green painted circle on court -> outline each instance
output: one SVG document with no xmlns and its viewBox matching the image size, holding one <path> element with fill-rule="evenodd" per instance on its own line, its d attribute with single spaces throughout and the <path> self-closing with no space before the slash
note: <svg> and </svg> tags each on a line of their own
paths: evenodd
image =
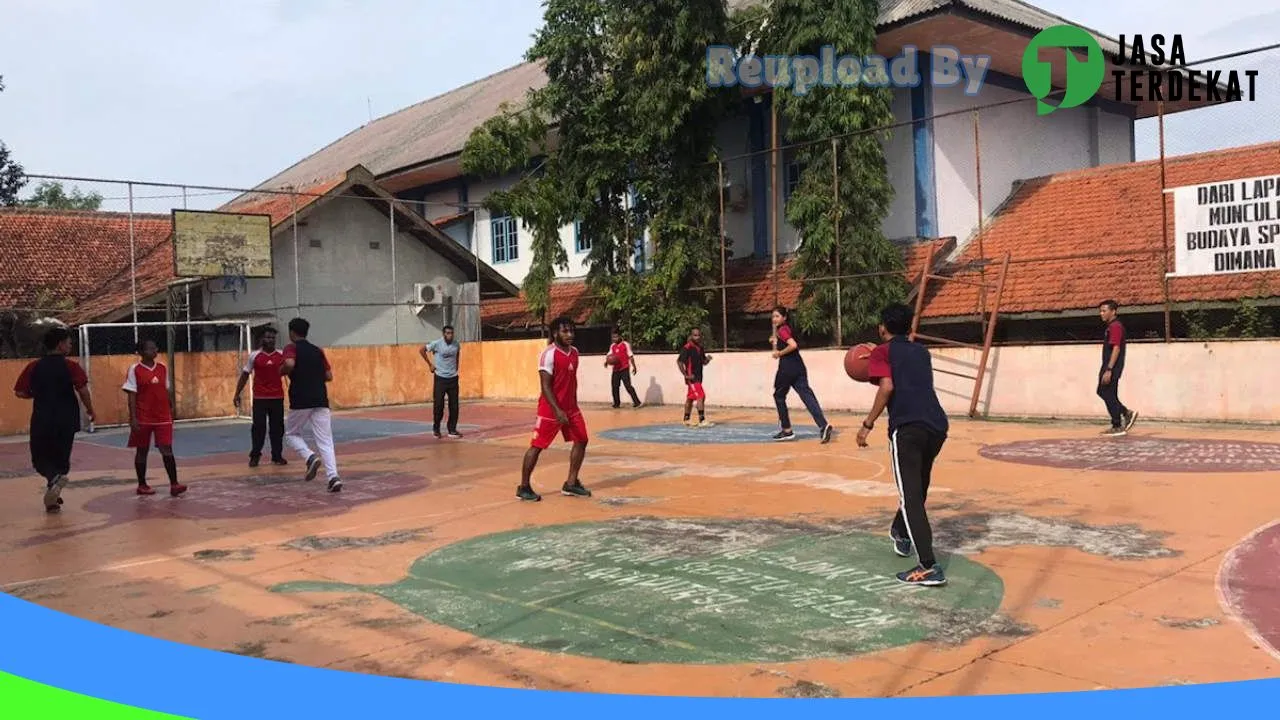
<svg viewBox="0 0 1280 720">
<path fill-rule="evenodd" d="M 855 655 L 929 640 L 960 641 L 988 630 L 1003 598 L 1003 581 L 990 569 L 957 555 L 945 560 L 949 584 L 937 589 L 898 584 L 892 574 L 909 568 L 911 561 L 894 556 L 887 536 L 784 521 L 630 518 L 607 522 L 539 527 L 473 538 L 436 550 L 414 562 L 408 577 L 392 585 L 368 586 L 299 582 L 273 587 L 274 592 L 366 592 L 379 595 L 424 618 L 480 637 L 537 649 L 632 663 L 705 663 L 784 662 L 811 658 Z"/>
</svg>

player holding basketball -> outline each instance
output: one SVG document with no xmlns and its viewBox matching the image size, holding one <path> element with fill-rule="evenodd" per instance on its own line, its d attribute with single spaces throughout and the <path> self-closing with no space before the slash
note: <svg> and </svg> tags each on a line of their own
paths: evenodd
<svg viewBox="0 0 1280 720">
<path fill-rule="evenodd" d="M 631 376 L 637 373 L 638 369 L 630 344 L 623 337 L 620 329 L 615 327 L 612 331 L 612 343 L 606 357 L 605 366 L 614 365 L 611 379 L 612 399 L 612 407 L 616 409 L 620 407 L 620 386 L 624 386 L 632 400 L 633 408 L 639 408 L 642 404 L 632 384 Z"/>
<path fill-rule="evenodd" d="M 331 414 L 326 384 L 333 379 L 332 369 L 323 350 L 308 341 L 310 323 L 301 317 L 289 321 L 288 329 L 291 343 L 285 348 L 281 374 L 290 378 L 289 391 L 290 408 L 286 420 L 286 443 L 307 462 L 305 481 L 313 481 L 322 464 L 328 475 L 328 492 L 341 492 L 342 482 L 338 475 L 331 423 Z M 303 434 L 310 434 L 319 452 L 312 452 Z"/>
<path fill-rule="evenodd" d="M 154 340 L 142 340 L 138 347 L 140 362 L 134 364 L 128 369 L 123 387 L 128 397 L 129 418 L 131 431 L 127 446 L 135 449 L 135 467 L 138 484 L 135 492 L 139 495 L 154 495 L 155 491 L 146 480 L 149 450 L 152 440 L 159 452 L 170 483 L 170 495 L 175 497 L 183 494 L 188 488 L 178 482 L 176 462 L 172 449 L 174 424 L 169 394 L 171 379 L 167 366 L 157 360 L 158 348 Z"/>
<path fill-rule="evenodd" d="M 551 322 L 552 340 L 539 356 L 538 369 L 541 390 L 531 445 L 523 459 L 521 483 L 517 490 L 517 497 L 526 501 L 540 501 L 542 497 L 531 488 L 531 477 L 542 450 L 548 448 L 558 434 L 572 444 L 568 476 L 562 488 L 562 494 L 567 496 L 590 497 L 592 493 L 581 484 L 579 474 L 588 442 L 588 434 L 584 418 L 579 408 L 577 396 L 577 372 L 579 365 L 579 354 L 573 343 L 575 334 L 574 323 L 566 317 L 559 317 Z"/>
<path fill-rule="evenodd" d="M 80 365 L 68 357 L 71 350 L 71 333 L 64 327 L 55 327 L 47 331 L 43 339 L 45 354 L 42 358 L 31 362 L 23 370 L 15 383 L 14 392 L 17 398 L 33 400 L 29 429 L 30 453 L 34 470 L 46 480 L 44 502 L 47 513 L 59 512 L 63 503 L 61 492 L 66 487 L 75 436 L 81 429 L 80 407 L 77 395 L 91 423 L 95 416 L 86 373 Z"/>
<path fill-rule="evenodd" d="M 284 420 L 285 416 L 283 383 L 281 371 L 285 355 L 276 347 L 277 333 L 273 327 L 269 326 L 263 329 L 260 339 L 260 348 L 251 353 L 239 378 L 233 402 L 238 411 L 242 408 L 242 393 L 250 377 L 253 376 L 252 405 L 251 450 L 249 457 L 249 467 L 258 467 L 269 428 L 272 462 L 276 465 L 287 465 L 283 452 Z"/>
<path fill-rule="evenodd" d="M 788 310 L 783 306 L 776 306 L 772 314 L 773 332 L 771 336 L 772 357 L 779 360 L 774 382 L 774 397 L 780 424 L 780 431 L 772 437 L 776 441 L 789 441 L 795 438 L 791 425 L 787 403 L 787 396 L 792 389 L 796 391 L 819 429 L 821 443 L 826 444 L 831 440 L 832 428 L 825 418 L 820 405 L 808 382 L 806 368 L 789 323 Z"/>
<path fill-rule="evenodd" d="M 930 586 L 945 585 L 946 578 L 934 555 L 931 530 L 925 506 L 933 465 L 947 438 L 949 423 L 935 392 L 930 353 L 925 346 L 909 339 L 912 310 L 904 305 L 894 303 L 882 310 L 878 331 L 883 342 L 872 351 L 868 365 L 868 378 L 878 389 L 873 405 L 857 436 L 858 446 L 867 447 L 867 438 L 881 412 L 888 408 L 888 428 L 892 471 L 899 491 L 900 505 L 890 529 L 894 552 L 901 557 L 908 557 L 914 547 L 919 562 L 915 568 L 895 575 L 899 581 L 908 584 Z"/>
<path fill-rule="evenodd" d="M 1111 427 L 1101 433 L 1106 436 L 1117 437 L 1126 435 L 1136 421 L 1138 415 L 1124 406 L 1118 396 L 1118 386 L 1124 369 L 1126 350 L 1125 328 L 1118 318 L 1118 304 L 1113 300 L 1105 300 L 1099 307 L 1101 321 L 1106 325 L 1103 345 L 1102 364 L 1099 374 L 1097 394 L 1104 402 L 1111 419 Z"/>
<path fill-rule="evenodd" d="M 701 344 L 701 329 L 696 327 L 691 330 L 687 343 L 682 347 L 677 359 L 677 364 L 685 380 L 687 388 L 687 395 L 684 407 L 683 421 L 686 426 L 695 427 L 710 427 L 715 424 L 705 420 L 705 392 L 702 385 L 703 379 L 703 369 L 711 360 L 711 356 L 705 352 Z M 691 423 L 691 411 L 696 401 L 699 419 L 697 423 Z"/>
</svg>

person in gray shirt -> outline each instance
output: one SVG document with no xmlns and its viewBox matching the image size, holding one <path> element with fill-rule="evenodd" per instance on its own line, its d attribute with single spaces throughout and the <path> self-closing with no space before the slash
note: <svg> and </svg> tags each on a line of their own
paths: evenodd
<svg viewBox="0 0 1280 720">
<path fill-rule="evenodd" d="M 454 327 L 446 325 L 443 329 L 443 337 L 424 346 L 419 352 L 434 375 L 433 398 L 433 431 L 436 438 L 441 438 L 441 424 L 447 398 L 449 413 L 447 428 L 448 437 L 456 439 L 463 437 L 457 430 L 459 410 L 459 389 L 458 366 L 460 346 L 454 339 Z"/>
</svg>

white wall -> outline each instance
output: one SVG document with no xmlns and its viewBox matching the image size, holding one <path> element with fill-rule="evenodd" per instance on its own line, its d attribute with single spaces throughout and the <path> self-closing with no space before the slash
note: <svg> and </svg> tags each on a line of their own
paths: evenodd
<svg viewBox="0 0 1280 720">
<path fill-rule="evenodd" d="M 531 267 L 533 234 L 531 229 L 517 221 L 518 241 L 517 260 L 506 262 L 494 262 L 491 221 L 492 215 L 488 209 L 479 206 L 493 191 L 510 187 L 517 179 L 516 175 L 504 177 L 473 182 L 468 188 L 468 202 L 475 204 L 475 220 L 472 227 L 469 247 L 474 252 L 478 251 L 479 257 L 507 279 L 519 286 Z M 569 262 L 568 270 L 556 269 L 556 277 L 581 277 L 587 275 L 586 253 L 576 253 L 574 238 L 574 226 L 570 224 L 562 228 L 560 234 Z M 449 191 L 454 193 L 451 197 L 456 201 L 456 191 Z"/>
<path fill-rule="evenodd" d="M 455 288 L 468 280 L 464 271 L 436 254 L 417 238 L 398 231 L 395 246 L 395 289 L 393 293 L 390 224 L 388 217 L 361 200 L 332 199 L 307 218 L 298 231 L 299 258 L 297 269 L 302 291 L 301 315 L 312 322 L 311 340 L 322 345 L 378 345 L 422 342 L 437 337 L 443 323 L 443 309 L 427 309 L 421 317 L 408 305 L 392 306 L 393 302 L 408 303 L 413 297 L 414 283 L 441 283 Z M 273 322 L 283 334 L 288 321 L 298 314 L 296 291 L 293 230 L 287 228 L 273 238 L 273 279 L 248 279 L 245 292 L 234 295 L 223 289 L 221 280 L 205 284 L 205 306 L 210 317 L 249 317 Z M 311 247 L 311 241 L 319 240 L 321 247 Z"/>
<path fill-rule="evenodd" d="M 1280 340 L 1261 341 L 1152 343 L 1130 344 L 1120 388 L 1121 401 L 1147 419 L 1223 422 L 1280 422 L 1280 403 L 1271 374 L 1256 370 L 1280 365 Z M 1085 418 L 1108 424 L 1105 408 L 1095 392 L 1101 356 L 1100 345 L 993 347 L 978 410 L 995 417 Z M 773 407 L 772 384 L 777 362 L 764 352 L 712 352 L 704 381 L 711 416 L 717 407 Z M 874 386 L 850 380 L 843 370 L 844 350 L 803 350 L 809 380 L 824 410 L 866 412 L 874 399 Z M 932 350 L 936 391 L 949 415 L 967 416 L 974 382 L 949 373 L 975 376 L 980 353 L 959 347 Z M 675 367 L 675 354 L 641 355 L 633 385 L 648 404 L 681 405 L 685 398 L 683 381 Z M 612 402 L 609 373 L 588 357 L 579 376 L 579 398 L 584 402 Z M 794 392 L 788 397 L 794 426 L 813 424 Z M 831 420 L 849 429 L 849 421 Z"/>
<path fill-rule="evenodd" d="M 1093 120 L 1094 108 L 1080 107 L 1061 110 L 1038 117 L 1033 101 L 982 108 L 979 117 L 982 179 L 983 213 L 987 218 L 1009 197 L 1014 181 L 1093 166 L 1094 156 L 1101 162 L 1128 162 L 1129 129 L 1127 119 L 1102 112 Z M 970 112 L 935 119 L 934 126 L 939 236 L 956 236 L 963 244 L 978 228 L 978 213 L 974 121 Z M 1026 93 L 987 84 L 976 98 L 964 95 L 962 87 L 933 89 L 933 111 L 935 115 L 1027 97 Z"/>
</svg>

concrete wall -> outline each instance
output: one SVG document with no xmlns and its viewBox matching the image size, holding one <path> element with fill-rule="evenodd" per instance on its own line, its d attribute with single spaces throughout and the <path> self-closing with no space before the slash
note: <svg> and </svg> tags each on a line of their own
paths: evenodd
<svg viewBox="0 0 1280 720">
<path fill-rule="evenodd" d="M 1201 343 L 1131 344 L 1120 394 L 1124 402 L 1147 418 L 1184 421 L 1237 422 L 1280 422 L 1280 398 L 1275 394 L 1269 368 L 1280 362 L 1280 340 Z M 993 348 L 978 411 L 999 417 L 1074 418 L 1106 419 L 1103 404 L 1095 393 L 1101 350 L 1094 344 Z M 764 353 L 713 353 L 713 360 L 704 373 L 709 407 L 772 407 L 772 383 L 777 362 Z M 809 379 L 824 409 L 866 412 L 874 397 L 874 387 L 851 381 L 843 371 L 843 350 L 804 350 Z M 974 382 L 949 373 L 974 376 L 980 355 L 972 350 L 947 348 L 934 351 L 935 384 L 941 401 L 949 414 L 966 415 Z M 675 369 L 673 355 L 644 355 L 634 384 L 646 403 L 683 404 L 684 384 Z M 585 402 L 611 402 L 609 374 L 602 369 L 593 373 L 594 358 L 585 360 L 579 379 L 580 398 Z M 810 423 L 799 399 L 792 392 L 789 402 L 795 424 Z"/>
<path fill-rule="evenodd" d="M 1009 195 L 1014 181 L 1104 164 L 1129 162 L 1132 156 L 1132 122 L 1124 117 L 1089 106 L 1060 110 L 1038 117 L 1033 101 L 983 108 L 979 116 L 982 180 L 983 212 L 988 218 Z M 938 236 L 968 239 L 978 228 L 978 210 L 974 124 L 972 113 L 961 113 L 934 120 L 936 182 L 938 199 Z M 933 88 L 933 113 L 937 115 L 1028 97 L 1027 93 L 988 84 L 977 97 L 965 96 L 962 87 Z"/>
<path fill-rule="evenodd" d="M 429 308 L 419 316 L 410 305 L 391 306 L 391 302 L 411 302 L 415 283 L 441 283 L 454 290 L 467 279 L 463 270 L 428 248 L 420 239 L 398 231 L 395 242 L 395 287 L 392 291 L 391 225 L 388 217 L 360 199 L 329 202 L 307 218 L 297 234 L 300 259 L 297 268 L 302 288 L 302 309 L 297 308 L 293 231 L 287 227 L 273 238 L 274 278 L 248 279 L 245 291 L 234 294 L 222 288 L 222 281 L 213 281 L 203 286 L 209 316 L 233 318 L 251 317 L 274 322 L 282 333 L 289 319 L 299 314 L 312 321 L 311 339 L 322 346 L 333 347 L 425 342 L 439 337 L 444 320 L 443 308 Z"/>
<path fill-rule="evenodd" d="M 1121 390 L 1122 400 L 1147 418 L 1183 421 L 1280 423 L 1280 400 L 1274 392 L 1270 369 L 1280 364 L 1280 340 L 1131 344 Z M 993 348 L 979 410 L 995 417 L 1084 418 L 1105 421 L 1104 409 L 1095 392 L 1100 353 L 1097 344 Z M 415 345 L 326 348 L 336 375 L 329 394 L 336 409 L 422 403 L 431 400 L 431 379 Z M 534 339 L 463 344 L 460 357 L 461 398 L 467 399 L 535 401 L 540 393 L 535 362 L 546 341 Z M 228 416 L 240 365 L 235 352 L 177 354 L 174 374 L 180 419 Z M 772 384 L 776 363 L 764 352 L 714 353 L 704 377 L 710 407 L 772 407 Z M 805 350 L 810 380 L 825 410 L 866 412 L 874 397 L 874 387 L 849 380 L 843 370 L 843 350 Z M 973 383 L 955 374 L 974 376 L 979 354 L 969 349 L 934 350 L 935 381 L 941 402 L 950 414 L 967 415 Z M 90 369 L 93 394 L 100 424 L 124 423 L 128 411 L 120 385 L 135 356 L 94 356 Z M 652 405 L 681 405 L 685 387 L 675 368 L 675 354 L 642 355 L 634 385 L 644 401 Z M 600 356 L 585 356 L 578 377 L 582 403 L 611 403 L 609 376 Z M 7 390 L 0 394 L 0 435 L 26 433 L 31 406 Z M 0 360 L 0 386 L 11 389 L 27 360 Z M 796 425 L 810 422 L 794 392 L 789 402 Z"/>
</svg>

